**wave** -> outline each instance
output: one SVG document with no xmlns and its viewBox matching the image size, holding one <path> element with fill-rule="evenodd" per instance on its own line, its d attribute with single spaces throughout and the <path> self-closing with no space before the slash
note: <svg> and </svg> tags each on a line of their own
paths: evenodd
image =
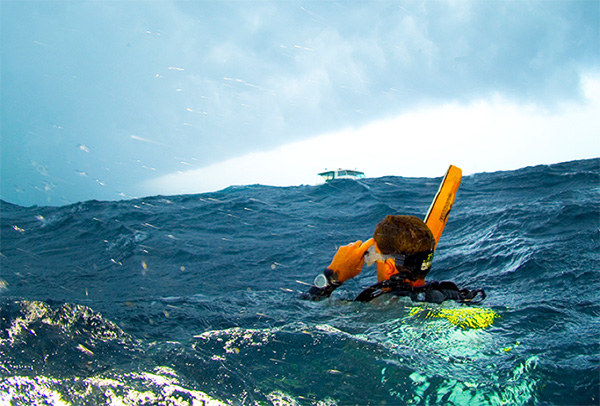
<svg viewBox="0 0 600 406">
<path fill-rule="evenodd" d="M 600 188 L 600 158 L 464 177 L 428 277 L 434 280 L 450 280 L 467 289 L 484 288 L 488 297 L 480 308 L 498 315 L 484 328 L 473 328 L 448 315 L 463 308 L 449 302 L 418 310 L 409 299 L 383 297 L 366 304 L 348 302 L 375 280 L 375 269 L 367 267 L 324 302 L 308 302 L 297 299 L 343 244 L 371 237 L 376 223 L 388 214 L 425 215 L 441 179 L 389 177 L 284 188 L 260 186 L 232 187 L 218 192 L 183 196 L 157 196 L 118 202 L 89 201 L 61 207 L 22 207 L 0 201 L 0 296 L 0 400 L 9 402 L 94 404 L 120 402 L 127 404 L 163 403 L 248 404 L 467 404 L 597 403 L 600 317 L 597 270 L 600 263 L 600 218 L 597 211 Z"/>
</svg>

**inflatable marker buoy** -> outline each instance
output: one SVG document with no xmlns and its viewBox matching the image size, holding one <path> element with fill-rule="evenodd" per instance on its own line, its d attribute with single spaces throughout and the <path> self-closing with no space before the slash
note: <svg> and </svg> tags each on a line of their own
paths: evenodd
<svg viewBox="0 0 600 406">
<path fill-rule="evenodd" d="M 450 165 L 448 170 L 430 207 L 424 220 L 432 232 L 437 244 L 438 243 L 448 219 L 450 211 L 455 200 L 456 194 L 461 182 L 462 176 L 462 170 L 456 166 Z"/>
</svg>

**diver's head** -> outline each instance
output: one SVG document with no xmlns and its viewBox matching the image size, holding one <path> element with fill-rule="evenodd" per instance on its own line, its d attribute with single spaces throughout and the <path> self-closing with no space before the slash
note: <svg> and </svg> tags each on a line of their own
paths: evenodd
<svg viewBox="0 0 600 406">
<path fill-rule="evenodd" d="M 431 262 L 435 245 L 435 240 L 431 231 L 423 221 L 415 216 L 399 215 L 389 215 L 377 225 L 373 237 L 376 243 L 377 250 L 387 259 L 377 264 L 379 281 L 389 279 L 394 273 L 404 274 L 407 281 L 412 284 L 419 285 L 424 283 L 424 279 L 431 267 Z"/>
</svg>

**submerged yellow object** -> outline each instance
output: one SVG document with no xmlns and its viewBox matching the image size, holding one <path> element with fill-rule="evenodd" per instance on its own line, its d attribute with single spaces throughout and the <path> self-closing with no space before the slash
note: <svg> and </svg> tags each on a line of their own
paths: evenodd
<svg viewBox="0 0 600 406">
<path fill-rule="evenodd" d="M 470 308 L 459 308 L 451 309 L 415 307 L 409 312 L 409 316 L 417 316 L 428 319 L 433 318 L 443 318 L 455 325 L 464 329 L 468 328 L 479 329 L 479 328 L 483 329 L 490 326 L 496 318 L 500 317 L 496 312 L 491 309 L 474 307 Z"/>
</svg>

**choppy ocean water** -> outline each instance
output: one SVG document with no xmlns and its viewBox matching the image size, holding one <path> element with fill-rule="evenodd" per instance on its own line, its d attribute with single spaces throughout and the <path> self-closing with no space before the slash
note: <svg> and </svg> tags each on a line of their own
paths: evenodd
<svg viewBox="0 0 600 406">
<path fill-rule="evenodd" d="M 505 172 L 478 174 L 465 177 L 427 279 L 455 281 L 461 287 L 486 289 L 487 300 L 476 307 L 495 311 L 498 316 L 488 328 L 473 328 L 423 314 L 465 308 L 455 303 L 418 305 L 405 298 L 383 296 L 367 304 L 346 301 L 375 281 L 375 268 L 364 268 L 363 273 L 322 302 L 302 301 L 297 296 L 330 261 L 338 246 L 371 236 L 376 223 L 388 214 L 410 214 L 424 217 L 441 179 L 390 177 L 286 188 L 261 186 L 233 187 L 214 193 L 108 202 L 91 201 L 60 207 L 20 207 L 1 201 L 0 300 L 0 404 L 253 405 L 404 405 L 599 404 L 600 314 L 600 158 Z"/>
</svg>

